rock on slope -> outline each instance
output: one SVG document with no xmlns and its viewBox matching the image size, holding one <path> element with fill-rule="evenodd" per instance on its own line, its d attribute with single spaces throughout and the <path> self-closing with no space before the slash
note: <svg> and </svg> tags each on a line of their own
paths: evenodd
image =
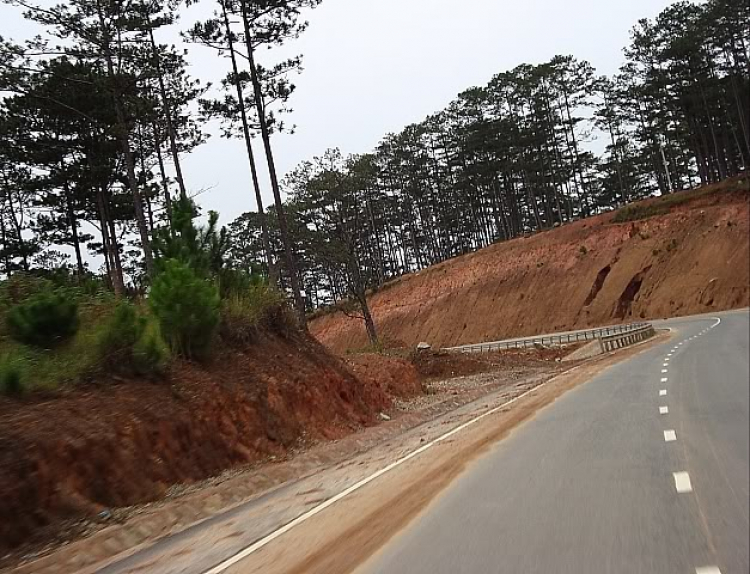
<svg viewBox="0 0 750 574">
<path fill-rule="evenodd" d="M 448 346 L 618 322 L 699 313 L 747 306 L 750 302 L 749 202 L 749 179 L 727 181 L 715 188 L 688 192 L 666 213 L 623 223 L 613 223 L 613 213 L 604 214 L 531 236 L 493 245 L 477 252 L 450 260 L 391 282 L 370 298 L 371 308 L 382 338 L 411 346 L 426 340 L 434 346 Z M 311 332 L 328 347 L 338 351 L 366 346 L 368 340 L 360 322 L 337 312 L 321 316 L 311 323 Z M 640 206 L 654 204 L 656 200 L 648 200 Z"/>
</svg>

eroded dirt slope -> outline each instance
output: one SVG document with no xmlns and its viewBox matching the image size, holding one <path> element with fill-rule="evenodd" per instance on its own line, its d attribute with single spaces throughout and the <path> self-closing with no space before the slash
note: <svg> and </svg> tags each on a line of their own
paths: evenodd
<svg viewBox="0 0 750 574">
<path fill-rule="evenodd" d="M 268 332 L 245 349 L 226 349 L 210 364 L 201 366 L 185 363 L 175 365 L 166 379 L 150 381 L 101 378 L 95 382 L 46 395 L 37 393 L 18 400 L 0 397 L 0 551 L 46 541 L 57 535 L 61 527 L 82 518 L 95 519 L 101 511 L 159 499 L 171 485 L 195 482 L 231 467 L 285 455 L 290 448 L 319 440 L 338 438 L 377 421 L 378 412 L 391 406 L 393 397 L 377 376 L 358 378 L 316 341 L 297 333 Z M 422 391 L 413 372 L 413 386 L 402 393 Z M 389 365 L 381 365 L 381 373 L 388 373 Z M 398 365 L 399 372 L 407 372 L 407 365 Z"/>
<path fill-rule="evenodd" d="M 524 238 L 503 242 L 398 279 L 374 295 L 369 302 L 382 338 L 408 347 L 425 340 L 434 346 L 447 346 L 648 318 L 659 318 L 743 307 L 750 304 L 750 276 L 749 179 L 728 181 L 715 190 L 700 190 L 689 200 L 676 205 L 667 213 L 625 223 L 613 223 L 613 212 Z M 360 321 L 336 312 L 314 319 L 310 331 L 328 347 L 340 352 L 364 347 L 368 341 Z"/>
</svg>

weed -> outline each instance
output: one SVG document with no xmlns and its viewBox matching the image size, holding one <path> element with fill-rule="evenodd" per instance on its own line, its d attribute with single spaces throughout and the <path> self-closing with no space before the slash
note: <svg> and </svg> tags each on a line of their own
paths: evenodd
<svg viewBox="0 0 750 574">
<path fill-rule="evenodd" d="M 132 358 L 134 370 L 139 374 L 146 374 L 159 373 L 163 372 L 169 362 L 170 356 L 170 352 L 161 334 L 158 324 L 153 320 L 149 320 L 146 324 L 143 332 L 132 348 Z"/>
<path fill-rule="evenodd" d="M 272 320 L 283 321 L 284 317 L 278 315 L 284 312 L 284 295 L 277 290 L 265 284 L 257 284 L 248 287 L 242 292 L 233 294 L 222 300 L 220 333 L 224 339 L 242 343 L 251 341 L 259 326 L 267 325 Z"/>
<path fill-rule="evenodd" d="M 15 397 L 22 395 L 25 389 L 23 383 L 22 374 L 18 359 L 9 355 L 0 358 L 0 391 L 3 395 Z"/>
</svg>

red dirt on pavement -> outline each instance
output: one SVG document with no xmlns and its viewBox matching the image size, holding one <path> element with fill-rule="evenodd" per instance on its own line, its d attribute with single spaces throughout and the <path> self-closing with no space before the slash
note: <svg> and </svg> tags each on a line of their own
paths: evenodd
<svg viewBox="0 0 750 574">
<path fill-rule="evenodd" d="M 369 298 L 370 308 L 382 339 L 400 341 L 411 348 L 422 340 L 437 348 L 607 324 L 684 315 L 744 307 L 750 305 L 750 181 L 745 177 L 684 194 L 685 201 L 672 206 L 669 212 L 623 223 L 612 222 L 615 212 L 577 221 L 559 228 L 497 244 L 392 281 Z M 337 352 L 361 348 L 368 343 L 361 321 L 335 311 L 312 320 L 309 331 L 328 347 Z M 660 200 L 648 200 L 636 205 L 649 206 Z"/>
</svg>

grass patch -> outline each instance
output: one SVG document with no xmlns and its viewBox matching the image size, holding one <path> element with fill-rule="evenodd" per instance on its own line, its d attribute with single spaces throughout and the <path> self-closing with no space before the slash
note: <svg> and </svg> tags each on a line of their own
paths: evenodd
<svg viewBox="0 0 750 574">
<path fill-rule="evenodd" d="M 0 357 L 0 394 L 13 397 L 17 397 L 23 394 L 24 390 L 23 381 L 21 371 L 20 361 L 16 357 L 8 356 Z"/>
<path fill-rule="evenodd" d="M 54 390 L 63 384 L 76 382 L 91 374 L 99 363 L 99 339 L 104 320 L 112 311 L 111 305 L 104 303 L 94 303 L 79 307 L 81 327 L 72 338 L 59 344 L 52 349 L 42 349 L 21 344 L 5 334 L 0 335 L 0 355 L 10 357 L 17 367 L 23 388 L 31 390 L 39 389 Z"/>
<path fill-rule="evenodd" d="M 221 303 L 220 335 L 224 340 L 242 343 L 251 342 L 259 328 L 267 325 L 272 319 L 279 319 L 278 314 L 286 312 L 285 299 L 283 294 L 276 289 L 265 284 L 252 285 L 240 292 L 229 294 Z"/>
<path fill-rule="evenodd" d="M 623 223 L 645 219 L 652 217 L 666 214 L 674 208 L 699 198 L 707 196 L 715 193 L 732 191 L 737 190 L 748 191 L 750 180 L 744 177 L 740 177 L 735 180 L 729 180 L 713 185 L 709 185 L 695 190 L 679 192 L 623 207 L 616 212 L 611 220 L 612 223 Z"/>
</svg>

